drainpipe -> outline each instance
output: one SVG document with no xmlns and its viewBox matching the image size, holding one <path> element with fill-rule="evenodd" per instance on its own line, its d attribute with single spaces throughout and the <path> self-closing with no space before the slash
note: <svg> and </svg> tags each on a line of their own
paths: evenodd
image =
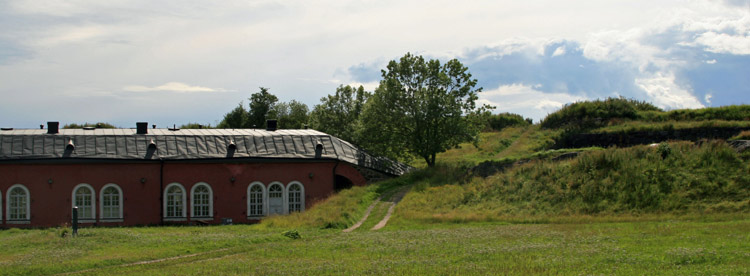
<svg viewBox="0 0 750 276">
<path fill-rule="evenodd" d="M 160 195 L 159 199 L 160 205 L 159 204 L 160 216 L 160 221 L 161 221 L 160 225 L 164 225 L 164 216 L 163 212 L 164 206 L 164 201 L 163 203 L 164 195 L 163 187 L 164 179 L 164 165 L 165 163 L 163 158 L 160 158 Z"/>
<path fill-rule="evenodd" d="M 335 192 L 336 190 L 336 174 L 336 170 L 340 162 L 341 161 L 337 160 L 335 166 L 333 167 L 332 174 L 332 178 L 333 182 L 332 185 Z"/>
</svg>

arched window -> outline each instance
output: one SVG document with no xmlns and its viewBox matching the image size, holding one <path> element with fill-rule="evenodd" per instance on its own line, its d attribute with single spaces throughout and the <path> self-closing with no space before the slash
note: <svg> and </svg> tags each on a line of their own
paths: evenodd
<svg viewBox="0 0 750 276">
<path fill-rule="evenodd" d="M 272 182 L 268 189 L 268 211 L 269 215 L 282 214 L 286 213 L 284 202 L 285 202 L 284 193 L 284 188 L 281 183 L 277 182 Z"/>
<path fill-rule="evenodd" d="M 184 188 L 181 184 L 177 183 L 171 183 L 165 188 L 164 199 L 164 216 L 165 220 L 172 221 L 180 221 L 186 219 L 186 210 L 185 206 L 186 202 L 186 193 Z"/>
<path fill-rule="evenodd" d="M 16 223 L 30 223 L 30 194 L 28 189 L 23 184 L 15 184 L 8 189 L 6 201 L 6 222 L 11 224 Z"/>
<path fill-rule="evenodd" d="M 78 207 L 78 219 L 84 221 L 94 221 L 96 217 L 95 213 L 96 199 L 94 190 L 92 186 L 88 184 L 83 183 L 78 185 L 73 189 L 72 194 L 72 207 Z"/>
<path fill-rule="evenodd" d="M 202 219 L 213 218 L 213 196 L 211 187 L 206 183 L 200 182 L 192 186 L 191 192 L 191 199 L 192 205 L 191 214 L 191 218 Z"/>
<path fill-rule="evenodd" d="M 265 215 L 265 202 L 267 201 L 265 197 L 265 186 L 260 182 L 253 182 L 248 186 L 247 197 L 248 203 L 247 217 L 261 217 Z"/>
<path fill-rule="evenodd" d="M 288 194 L 287 198 L 288 198 L 288 213 L 296 212 L 300 212 L 304 211 L 305 204 L 304 201 L 304 188 L 302 184 L 296 181 L 294 181 L 289 183 L 287 188 Z"/>
<path fill-rule="evenodd" d="M 122 221 L 123 217 L 123 194 L 121 188 L 116 184 L 111 183 L 102 187 L 100 194 L 100 219 L 103 221 L 113 221 L 117 222 Z"/>
</svg>

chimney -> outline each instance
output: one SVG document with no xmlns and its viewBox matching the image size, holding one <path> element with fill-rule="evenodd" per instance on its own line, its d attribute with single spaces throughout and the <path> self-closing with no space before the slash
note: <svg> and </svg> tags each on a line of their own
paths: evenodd
<svg viewBox="0 0 750 276">
<path fill-rule="evenodd" d="M 59 122 L 53 122 L 49 121 L 51 122 L 47 122 L 48 128 L 48 134 L 55 134 L 59 133 Z"/>
<path fill-rule="evenodd" d="M 148 123 L 146 122 L 138 122 L 136 123 L 137 127 L 137 131 L 136 134 L 147 134 L 148 132 Z"/>
<path fill-rule="evenodd" d="M 273 119 L 269 119 L 268 121 L 267 119 L 267 131 L 275 131 L 277 128 L 277 120 Z"/>
</svg>

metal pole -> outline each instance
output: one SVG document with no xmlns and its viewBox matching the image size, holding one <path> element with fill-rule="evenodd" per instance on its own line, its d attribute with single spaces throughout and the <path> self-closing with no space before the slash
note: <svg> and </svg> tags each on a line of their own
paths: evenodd
<svg viewBox="0 0 750 276">
<path fill-rule="evenodd" d="M 78 224 L 78 206 L 74 206 L 72 209 L 72 234 L 74 237 L 77 236 Z"/>
</svg>

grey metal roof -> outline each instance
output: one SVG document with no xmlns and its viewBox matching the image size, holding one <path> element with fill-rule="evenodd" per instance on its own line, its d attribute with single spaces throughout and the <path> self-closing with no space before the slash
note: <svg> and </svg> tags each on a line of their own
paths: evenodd
<svg viewBox="0 0 750 276">
<path fill-rule="evenodd" d="M 136 129 L 60 129 L 58 134 L 48 134 L 46 129 L 23 129 L 21 130 L 0 130 L 0 160 L 96 159 L 129 160 L 186 160 L 240 158 L 272 158 L 315 159 L 315 148 L 318 143 L 322 143 L 323 149 L 321 158 L 335 159 L 394 175 L 400 175 L 408 171 L 411 167 L 389 159 L 372 155 L 346 141 L 316 130 L 282 130 L 270 131 L 255 129 L 184 129 L 175 131 L 166 129 L 148 129 L 148 134 L 136 134 Z M 65 149 L 71 142 L 74 147 Z M 236 146 L 233 150 L 229 148 L 232 143 Z M 148 149 L 153 142 L 155 148 Z"/>
</svg>

